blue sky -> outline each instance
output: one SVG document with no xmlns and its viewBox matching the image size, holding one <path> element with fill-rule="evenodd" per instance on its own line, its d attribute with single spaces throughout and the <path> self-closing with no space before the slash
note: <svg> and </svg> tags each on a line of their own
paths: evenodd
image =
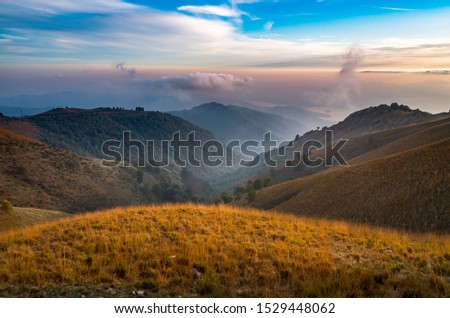
<svg viewBox="0 0 450 318">
<path fill-rule="evenodd" d="M 116 101 L 156 109 L 180 109 L 215 100 L 226 103 L 266 107 L 278 105 L 296 106 L 326 112 L 340 118 L 353 110 L 369 105 L 399 101 L 434 111 L 448 110 L 450 95 L 450 1 L 384 0 L 363 1 L 343 0 L 234 0 L 212 1 L 177 0 L 173 1 L 117 0 L 0 0 L 0 106 L 33 105 L 109 106 Z"/>
<path fill-rule="evenodd" d="M 52 1 L 38 0 L 2 0 L 0 4 L 0 50 L 1 64 L 103 64 L 118 60 L 125 60 L 130 63 L 155 66 L 221 66 L 248 67 L 277 65 L 311 67 L 333 67 L 333 56 L 341 54 L 346 47 L 359 44 L 373 56 L 380 48 L 387 47 L 400 49 L 425 45 L 433 45 L 437 47 L 450 43 L 450 3 L 446 1 L 406 1 L 402 0 L 386 1 L 304 0 L 300 1 L 288 0 L 173 1 L 69 0 Z M 439 68 L 440 54 L 435 61 L 428 66 Z M 428 67 L 424 63 L 418 62 L 416 67 Z M 373 64 L 379 63 L 374 55 Z M 404 66 L 414 67 L 413 63 Z"/>
</svg>

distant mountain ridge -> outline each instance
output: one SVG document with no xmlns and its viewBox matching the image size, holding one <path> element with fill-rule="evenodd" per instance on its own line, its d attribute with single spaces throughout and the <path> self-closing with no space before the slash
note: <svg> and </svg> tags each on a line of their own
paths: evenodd
<svg viewBox="0 0 450 318">
<path fill-rule="evenodd" d="M 226 106 L 220 103 L 212 102 L 200 105 L 188 110 L 169 112 L 172 114 L 180 117 L 198 126 L 210 131 L 220 140 L 225 143 L 231 140 L 261 140 L 266 132 L 271 131 L 273 138 L 279 141 L 290 140 L 298 133 L 305 128 L 294 121 L 275 114 L 271 114 L 243 107 L 231 105 Z"/>
</svg>

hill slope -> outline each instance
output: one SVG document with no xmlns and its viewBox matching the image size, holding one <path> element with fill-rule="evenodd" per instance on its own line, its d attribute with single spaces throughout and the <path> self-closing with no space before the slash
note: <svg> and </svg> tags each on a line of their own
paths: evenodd
<svg viewBox="0 0 450 318">
<path fill-rule="evenodd" d="M 108 140 L 122 140 L 123 131 L 131 131 L 131 138 L 143 141 L 154 140 L 156 146 L 160 145 L 159 141 L 172 139 L 174 133 L 179 131 L 183 137 L 193 131 L 200 140 L 206 140 L 214 138 L 211 133 L 175 116 L 158 112 L 148 112 L 106 108 L 89 110 L 72 108 L 65 109 L 61 108 L 23 119 L 5 119 L 0 122 L 0 126 L 20 134 L 32 137 L 52 146 L 68 150 L 86 156 L 101 158 L 105 157 L 101 150 L 102 144 Z"/>
<path fill-rule="evenodd" d="M 263 209 L 274 209 L 291 212 L 302 215 L 367 223 L 379 226 L 399 228 L 414 231 L 450 233 L 450 201 L 447 196 L 450 191 L 450 163 L 448 159 L 450 155 L 450 137 L 442 141 L 419 147 L 394 155 L 346 167 L 331 169 L 315 175 L 286 182 L 269 188 L 264 189 L 257 194 L 254 206 Z"/>
<path fill-rule="evenodd" d="M 351 115 L 344 121 L 328 128 L 334 132 L 334 144 L 341 138 L 349 139 L 340 152 L 345 160 L 350 162 L 359 156 L 358 162 L 360 163 L 367 159 L 388 154 L 393 154 L 442 139 L 450 136 L 450 114 L 444 114 L 433 115 L 417 111 L 398 110 L 396 106 L 381 106 L 367 109 L 367 119 L 364 115 L 364 111 Z M 303 165 L 296 167 L 285 166 L 285 158 L 293 158 L 292 151 L 300 151 L 303 144 L 309 140 L 318 140 L 323 142 L 326 130 L 308 132 L 298 140 L 293 141 L 293 148 L 287 148 L 287 155 L 279 156 L 273 151 L 273 158 L 277 158 L 278 162 L 277 170 L 271 170 L 261 166 L 257 172 L 261 175 L 254 177 L 261 178 L 271 177 L 273 183 L 280 183 L 295 178 L 303 177 L 315 174 L 327 168 L 323 165 L 318 167 L 307 167 Z M 387 121 L 386 129 L 378 130 L 385 126 L 379 124 L 371 128 L 370 118 L 378 114 Z M 312 158 L 319 156 L 324 158 L 324 148 L 312 152 Z M 399 126 L 395 128 L 388 128 L 396 122 Z M 402 125 L 404 120 L 414 124 Z M 387 114 L 391 114 L 393 118 L 389 119 Z M 372 129 L 375 131 L 366 133 Z"/>
<path fill-rule="evenodd" d="M 58 108 L 44 113 L 26 118 L 0 118 L 0 127 L 31 137 L 53 147 L 67 150 L 83 156 L 98 158 L 107 158 L 102 152 L 102 144 L 109 140 L 122 141 L 123 132 L 128 130 L 131 134 L 131 139 L 141 141 L 145 146 L 148 141 L 154 141 L 153 157 L 158 161 L 161 156 L 161 140 L 171 141 L 175 132 L 180 132 L 181 139 L 185 139 L 189 133 L 195 132 L 197 139 L 203 141 L 213 139 L 213 135 L 209 132 L 175 116 L 158 112 L 133 111 L 114 108 L 102 108 L 93 110 L 70 108 Z M 162 187 L 172 189 L 174 193 L 169 196 L 168 201 L 181 200 L 196 200 L 210 195 L 211 189 L 205 180 L 212 179 L 221 173 L 201 168 L 188 168 L 190 178 L 183 178 L 182 172 L 183 168 L 173 165 L 172 152 L 167 156 L 169 160 L 169 166 L 156 168 L 143 161 L 147 166 L 142 170 L 154 179 L 163 183 Z M 146 149 L 138 153 L 136 147 L 132 147 L 130 160 L 133 165 L 137 167 L 138 158 L 144 159 L 147 153 Z M 182 147 L 181 155 L 184 159 L 186 150 Z M 199 149 L 196 153 L 196 158 L 201 158 Z M 158 195 L 164 202 L 168 198 Z"/>
<path fill-rule="evenodd" d="M 60 218 L 72 216 L 73 215 L 64 212 L 47 210 L 32 208 L 28 208 L 14 207 L 13 215 L 7 215 L 4 213 L 0 212 L 0 231 L 3 231 L 17 228 L 22 227 L 30 226 L 39 223 L 55 220 Z"/>
<path fill-rule="evenodd" d="M 232 140 L 261 140 L 266 132 L 271 131 L 274 139 L 278 141 L 290 140 L 298 133 L 304 129 L 301 125 L 296 122 L 274 114 L 271 114 L 236 106 L 228 106 L 218 103 L 206 103 L 188 110 L 172 112 L 171 113 L 210 131 L 221 141 L 226 143 Z"/>
<path fill-rule="evenodd" d="M 121 205 L 137 204 L 156 200 L 151 191 L 151 186 L 158 182 L 150 175 L 143 172 L 142 183 L 137 182 L 137 170 L 133 168 L 112 168 L 102 167 L 99 159 L 86 158 L 67 151 L 53 148 L 35 140 L 14 133 L 0 128 L 0 199 L 8 198 L 15 206 L 35 207 L 45 209 L 72 212 L 78 212 Z"/>
<path fill-rule="evenodd" d="M 146 296 L 241 296 L 264 297 L 351 297 L 450 296 L 449 237 L 408 235 L 344 223 L 319 221 L 287 215 L 221 206 L 164 205 L 119 209 L 86 215 L 18 231 L 0 234 L 0 296 L 32 296 L 69 297 L 94 296 L 133 296 L 133 290 L 143 290 Z"/>
</svg>

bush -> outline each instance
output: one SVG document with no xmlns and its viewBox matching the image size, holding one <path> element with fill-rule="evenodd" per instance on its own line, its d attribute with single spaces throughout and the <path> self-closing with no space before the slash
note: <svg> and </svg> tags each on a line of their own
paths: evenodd
<svg viewBox="0 0 450 318">
<path fill-rule="evenodd" d="M 3 199 L 1 206 L 1 210 L 6 213 L 12 213 L 14 209 L 12 203 L 6 199 L 4 201 Z"/>
<path fill-rule="evenodd" d="M 255 191 L 262 189 L 263 187 L 263 183 L 261 179 L 258 179 L 254 181 L 254 190 L 257 190 Z"/>
<path fill-rule="evenodd" d="M 221 196 L 222 201 L 226 204 L 228 204 L 232 202 L 233 200 L 233 199 L 227 192 L 223 192 Z"/>
</svg>

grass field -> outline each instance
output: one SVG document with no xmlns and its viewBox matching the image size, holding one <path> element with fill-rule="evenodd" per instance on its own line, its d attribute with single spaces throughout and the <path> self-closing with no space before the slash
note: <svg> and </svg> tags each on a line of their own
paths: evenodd
<svg viewBox="0 0 450 318">
<path fill-rule="evenodd" d="M 24 229 L 0 233 L 0 296 L 49 296 L 53 297 L 110 296 L 133 296 L 133 291 L 142 290 L 146 296 L 175 296 L 330 297 L 401 297 L 450 296 L 450 237 L 427 234 L 407 234 L 346 223 L 304 218 L 291 215 L 225 206 L 183 205 L 144 206 L 99 212 L 57 221 Z"/>
<path fill-rule="evenodd" d="M 332 168 L 315 175 L 286 182 L 258 191 L 253 206 L 260 209 L 271 209 L 288 212 L 306 216 L 364 223 L 382 227 L 387 227 L 419 232 L 429 232 L 450 233 L 450 203 L 448 196 L 450 189 L 450 163 L 448 159 L 450 155 L 450 136 L 440 141 L 392 155 L 383 157 L 358 164 L 350 164 L 350 166 Z"/>
<path fill-rule="evenodd" d="M 26 208 L 14 207 L 13 215 L 7 215 L 4 213 L 0 212 L 0 231 L 5 231 L 11 229 L 29 226 L 39 223 L 47 222 L 64 217 L 68 217 L 72 215 L 67 213 L 56 211 L 46 210 L 34 208 Z"/>
</svg>

